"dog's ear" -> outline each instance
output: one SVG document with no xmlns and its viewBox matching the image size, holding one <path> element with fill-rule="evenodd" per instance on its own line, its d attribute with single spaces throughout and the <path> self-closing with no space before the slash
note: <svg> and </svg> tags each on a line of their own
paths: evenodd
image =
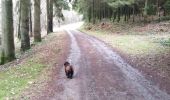
<svg viewBox="0 0 170 100">
<path fill-rule="evenodd" d="M 71 64 L 68 62 L 66 62 L 65 61 L 64 66 L 67 66 Z"/>
</svg>

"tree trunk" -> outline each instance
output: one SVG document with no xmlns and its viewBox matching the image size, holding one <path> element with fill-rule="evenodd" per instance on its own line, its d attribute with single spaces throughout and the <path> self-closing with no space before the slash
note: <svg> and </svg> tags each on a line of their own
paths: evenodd
<svg viewBox="0 0 170 100">
<path fill-rule="evenodd" d="M 32 26 L 32 8 L 31 10 L 32 3 L 30 1 L 29 14 L 29 25 L 30 33 L 30 37 L 33 37 Z"/>
<path fill-rule="evenodd" d="M 120 20 L 121 14 L 120 16 L 121 12 L 120 13 L 121 10 L 119 6 L 118 9 L 118 17 L 117 21 L 119 24 Z"/>
<path fill-rule="evenodd" d="M 94 8 L 95 4 L 94 0 L 92 2 L 92 12 L 93 24 L 95 24 L 95 6 Z"/>
<path fill-rule="evenodd" d="M 113 23 L 116 19 L 117 15 L 117 11 L 115 11 L 113 17 Z"/>
<path fill-rule="evenodd" d="M 40 42 L 41 40 L 41 31 L 40 18 L 40 0 L 34 0 L 34 42 Z"/>
<path fill-rule="evenodd" d="M 148 9 L 148 0 L 145 0 L 145 4 L 144 13 L 144 22 L 147 22 L 148 12 L 147 13 Z"/>
<path fill-rule="evenodd" d="M 49 32 L 53 32 L 53 0 L 49 0 L 49 15 L 48 24 L 48 28 Z"/>
<path fill-rule="evenodd" d="M 14 32 L 13 25 L 13 11 L 12 0 L 1 0 L 2 13 L 1 17 L 2 17 L 1 25 L 2 23 L 2 45 L 1 60 L 1 64 L 3 64 L 7 62 L 12 61 L 14 58 L 15 60 L 15 50 L 14 41 L 14 37 L 13 30 Z"/>
<path fill-rule="evenodd" d="M 18 39 L 21 39 L 21 28 L 20 30 L 21 26 L 21 1 L 19 1 L 19 13 L 18 22 L 19 20 L 18 25 L 18 36 L 17 34 Z"/>
<path fill-rule="evenodd" d="M 91 22 L 91 7 L 88 7 L 88 22 Z"/>
<path fill-rule="evenodd" d="M 47 35 L 50 31 L 49 30 L 49 0 L 46 0 L 46 4 L 47 16 Z"/>
<path fill-rule="evenodd" d="M 21 0 L 21 51 L 25 51 L 29 49 L 30 49 L 30 44 L 29 29 L 29 11 L 30 1 L 28 0 Z"/>
<path fill-rule="evenodd" d="M 157 10 L 158 20 L 160 23 L 160 11 L 159 4 L 159 0 L 157 0 Z"/>
<path fill-rule="evenodd" d="M 135 22 L 135 4 L 133 4 L 133 22 Z"/>
<path fill-rule="evenodd" d="M 126 23 L 127 19 L 127 9 L 128 9 L 126 5 L 124 8 L 124 20 Z"/>
</svg>

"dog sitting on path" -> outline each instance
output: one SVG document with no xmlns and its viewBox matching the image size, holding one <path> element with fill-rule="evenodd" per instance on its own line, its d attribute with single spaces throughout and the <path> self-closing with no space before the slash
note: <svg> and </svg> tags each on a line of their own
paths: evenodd
<svg viewBox="0 0 170 100">
<path fill-rule="evenodd" d="M 64 63 L 65 71 L 67 78 L 72 79 L 73 78 L 74 70 L 72 66 L 71 66 L 69 62 L 66 62 Z"/>
</svg>

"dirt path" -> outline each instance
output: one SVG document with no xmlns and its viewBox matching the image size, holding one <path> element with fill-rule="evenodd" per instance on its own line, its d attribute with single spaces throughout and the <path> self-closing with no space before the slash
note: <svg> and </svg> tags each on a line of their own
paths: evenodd
<svg viewBox="0 0 170 100">
<path fill-rule="evenodd" d="M 157 86 L 155 86 L 149 81 L 145 79 L 143 75 L 127 63 L 115 52 L 105 44 L 99 40 L 95 38 L 82 33 L 78 31 L 67 31 L 70 37 L 71 41 L 71 48 L 70 53 L 68 57 L 68 59 L 74 67 L 75 71 L 74 79 L 70 80 L 65 77 L 64 69 L 62 69 L 57 80 L 56 79 L 56 84 L 59 90 L 55 93 L 54 97 L 51 98 L 51 100 L 170 100 L 170 95 L 169 95 L 165 92 L 160 90 Z"/>
</svg>

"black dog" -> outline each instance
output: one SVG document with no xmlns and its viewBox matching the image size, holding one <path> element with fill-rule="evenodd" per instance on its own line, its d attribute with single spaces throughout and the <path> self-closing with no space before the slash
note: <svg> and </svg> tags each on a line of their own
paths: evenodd
<svg viewBox="0 0 170 100">
<path fill-rule="evenodd" d="M 64 64 L 65 68 L 65 72 L 67 77 L 68 78 L 72 79 L 73 78 L 74 70 L 72 66 L 71 66 L 69 62 L 65 62 Z"/>
</svg>

